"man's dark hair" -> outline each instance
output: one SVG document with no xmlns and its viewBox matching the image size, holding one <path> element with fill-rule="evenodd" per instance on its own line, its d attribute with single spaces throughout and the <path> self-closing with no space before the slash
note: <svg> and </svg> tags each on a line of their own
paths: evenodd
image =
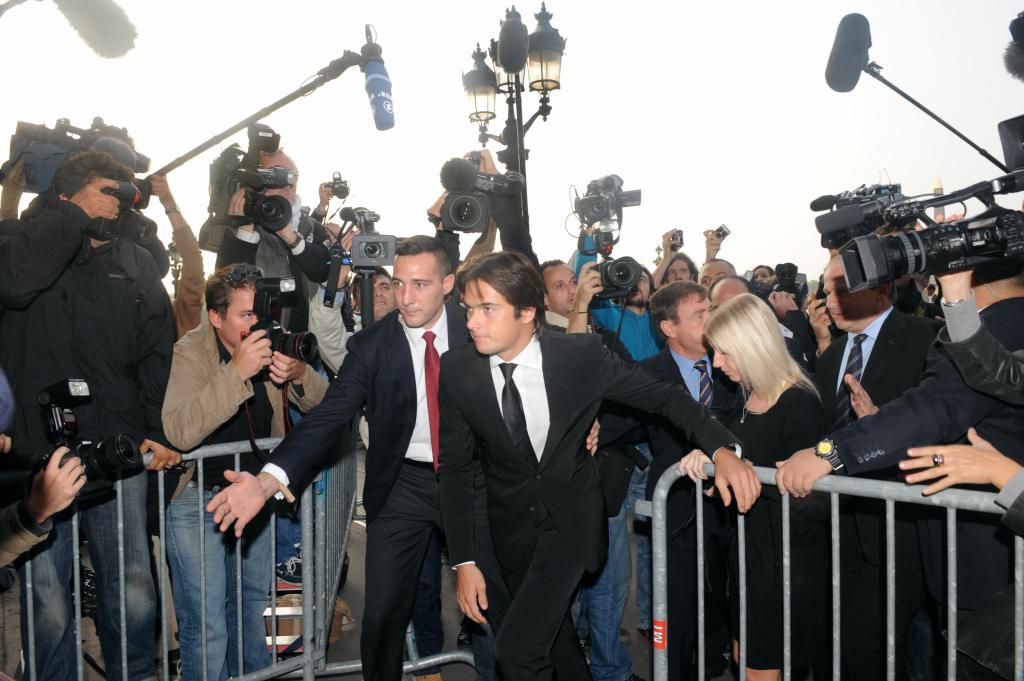
<svg viewBox="0 0 1024 681">
<path fill-rule="evenodd" d="M 70 198 L 92 180 L 99 177 L 115 180 L 132 182 L 136 179 L 130 167 L 118 162 L 108 152 L 92 149 L 78 152 L 67 158 L 57 170 L 54 176 L 53 185 L 56 194 Z"/>
<path fill-rule="evenodd" d="M 544 262 L 540 264 L 539 268 L 539 272 L 543 280 L 546 270 L 552 267 L 561 266 L 567 266 L 565 262 L 559 259 L 553 259 Z"/>
<path fill-rule="evenodd" d="M 775 270 L 771 266 L 765 265 L 757 265 L 751 270 L 754 274 L 760 269 L 765 269 L 769 271 L 770 276 L 775 276 Z"/>
<path fill-rule="evenodd" d="M 521 309 L 535 308 L 534 328 L 539 335 L 544 329 L 544 303 L 545 287 L 540 274 L 535 266 L 524 256 L 517 252 L 503 251 L 477 256 L 462 264 L 457 274 L 456 284 L 460 297 L 464 299 L 466 289 L 476 282 L 483 281 L 493 288 L 515 308 L 515 314 L 518 319 Z"/>
<path fill-rule="evenodd" d="M 677 252 L 672 255 L 668 264 L 666 270 L 673 265 L 676 261 L 681 260 L 686 264 L 690 272 L 690 276 L 692 280 L 696 280 L 699 273 L 699 269 L 691 258 L 685 252 Z"/>
<path fill-rule="evenodd" d="M 256 281 L 260 276 L 258 268 L 244 263 L 235 263 L 220 268 L 208 277 L 205 290 L 205 303 L 208 310 L 216 311 L 221 317 L 225 317 L 230 301 L 230 296 L 234 291 L 245 288 L 255 289 Z"/>
<path fill-rule="evenodd" d="M 708 295 L 711 296 L 714 290 L 719 284 L 730 281 L 740 282 L 744 287 L 747 293 L 752 293 L 751 283 L 743 277 L 735 275 L 728 275 L 715 281 L 708 289 Z"/>
<path fill-rule="evenodd" d="M 396 247 L 396 256 L 413 256 L 425 253 L 433 254 L 437 260 L 442 278 L 451 273 L 451 264 L 449 258 L 449 252 L 442 242 L 436 238 L 424 235 L 415 235 L 401 240 Z"/>
<path fill-rule="evenodd" d="M 650 292 L 653 293 L 656 289 L 653 275 L 646 266 L 641 265 L 640 268 L 642 272 L 643 277 L 647 278 Z"/>
<path fill-rule="evenodd" d="M 677 321 L 677 307 L 680 302 L 692 296 L 702 301 L 707 298 L 709 292 L 702 286 L 694 282 L 685 282 L 677 281 L 665 285 L 658 289 L 651 298 L 648 306 L 655 328 L 660 329 L 661 321 Z"/>
</svg>

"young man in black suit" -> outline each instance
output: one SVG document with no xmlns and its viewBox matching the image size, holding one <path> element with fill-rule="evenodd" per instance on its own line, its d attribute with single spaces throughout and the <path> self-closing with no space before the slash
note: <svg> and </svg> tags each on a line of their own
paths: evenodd
<svg viewBox="0 0 1024 681">
<path fill-rule="evenodd" d="M 260 508 L 285 485 L 298 494 L 315 476 L 345 425 L 365 406 L 370 436 L 363 501 L 367 516 L 365 604 L 360 645 L 365 679 L 376 681 L 399 681 L 401 674 L 404 634 L 412 613 L 418 576 L 431 536 L 440 521 L 436 471 L 439 415 L 436 401 L 440 356 L 469 343 L 463 310 L 443 301 L 454 285 L 447 249 L 433 237 L 416 236 L 403 240 L 396 249 L 393 283 L 398 309 L 351 338 L 343 365 L 320 405 L 309 412 L 271 456 L 259 475 L 233 474 L 233 484 L 216 496 L 208 506 L 223 532 L 234 522 L 237 535 Z M 487 530 L 477 528 L 478 536 Z"/>
<path fill-rule="evenodd" d="M 714 456 L 720 468 L 716 483 L 728 502 L 734 494 L 741 510 L 748 508 L 760 491 L 755 475 L 737 456 L 736 439 L 681 388 L 657 380 L 611 355 L 594 335 L 543 332 L 544 286 L 538 272 L 525 258 L 513 253 L 494 253 L 470 261 L 460 270 L 458 284 L 474 346 L 454 350 L 443 359 L 439 399 L 442 413 L 440 467 L 441 502 L 451 561 L 456 568 L 459 605 L 474 621 L 484 622 L 491 584 L 475 564 L 478 549 L 473 517 L 474 452 L 479 454 L 487 486 L 488 514 L 501 575 L 513 598 L 498 631 L 498 665 L 506 681 L 547 680 L 555 674 L 552 659 L 572 659 L 573 651 L 552 650 L 572 645 L 572 639 L 558 633 L 570 626 L 569 603 L 584 571 L 597 571 L 605 557 L 607 540 L 605 503 L 597 466 L 585 448 L 585 438 L 604 398 L 663 415 Z M 590 677 L 582 653 L 576 645 L 574 665 L 558 663 L 559 681 Z"/>
</svg>

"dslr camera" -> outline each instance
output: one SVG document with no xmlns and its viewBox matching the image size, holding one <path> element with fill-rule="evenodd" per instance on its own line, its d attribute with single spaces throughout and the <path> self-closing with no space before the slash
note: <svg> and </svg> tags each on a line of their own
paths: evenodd
<svg viewBox="0 0 1024 681">
<path fill-rule="evenodd" d="M 138 445 L 130 435 L 123 433 L 115 434 L 111 438 L 97 442 L 83 440 L 78 437 L 78 425 L 73 409 L 90 402 L 91 396 L 88 384 L 84 379 L 68 378 L 45 388 L 37 396 L 46 439 L 53 447 L 67 447 L 70 451 L 63 456 L 61 466 L 71 457 L 78 457 L 84 466 L 87 482 L 82 492 L 83 497 L 110 491 L 114 480 L 124 471 L 140 470 L 143 466 Z M 37 465 L 37 471 L 46 466 L 53 454 L 51 450 Z"/>
<path fill-rule="evenodd" d="M 323 184 L 324 187 L 329 187 L 333 195 L 338 199 L 343 200 L 347 198 L 350 192 L 349 184 L 342 178 L 340 172 L 333 172 L 332 180 Z"/>
<path fill-rule="evenodd" d="M 796 265 L 792 263 L 780 263 L 775 266 L 777 283 L 773 286 L 772 291 L 779 291 L 788 293 L 793 295 L 798 309 L 802 309 L 808 294 L 807 280 L 806 275 L 799 273 Z"/>
<path fill-rule="evenodd" d="M 264 124 L 252 124 L 248 130 L 249 149 L 245 152 L 236 144 L 229 145 L 210 165 L 210 200 L 208 206 L 209 217 L 200 229 L 199 242 L 201 249 L 217 253 L 223 240 L 224 231 L 250 222 L 270 232 L 276 232 L 288 224 L 292 217 L 291 203 L 282 196 L 266 196 L 265 191 L 271 188 L 281 188 L 295 183 L 295 172 L 283 167 L 258 168 L 261 153 L 275 153 L 279 148 L 280 136 Z M 228 215 L 231 198 L 240 189 L 245 189 L 245 199 L 242 216 Z"/>
<path fill-rule="evenodd" d="M 443 230 L 473 233 L 485 232 L 492 214 L 499 223 L 505 221 L 510 198 L 522 193 L 525 188 L 525 177 L 519 173 L 495 174 L 479 172 L 479 166 L 481 158 L 479 152 L 473 152 L 470 160 L 454 158 L 446 162 L 441 168 L 441 183 L 448 193 L 441 210 L 441 222 Z"/>
<path fill-rule="evenodd" d="M 296 283 L 293 277 L 274 278 L 261 276 L 255 283 L 254 303 L 253 310 L 258 319 L 243 338 L 258 330 L 266 330 L 266 337 L 270 342 L 272 351 L 281 353 L 289 357 L 300 360 L 308 364 L 316 359 L 318 351 L 318 343 L 315 335 L 307 332 L 293 333 L 285 331 L 279 322 L 282 306 L 293 305 L 296 294 Z M 265 379 L 268 374 L 265 368 L 260 375 Z"/>
<path fill-rule="evenodd" d="M 641 190 L 623 190 L 623 181 L 620 176 L 612 174 L 595 179 L 588 183 L 586 194 L 582 197 L 576 197 L 574 204 L 574 210 L 583 225 L 591 225 L 597 223 L 615 221 L 621 226 L 623 208 L 640 205 L 641 201 Z"/>
<path fill-rule="evenodd" d="M 863 290 L 914 273 L 941 274 L 1009 260 L 1024 261 L 1024 213 L 999 206 L 995 201 L 995 195 L 1024 191 L 1024 169 L 992 180 L 978 183 L 952 193 L 921 200 L 909 199 L 892 203 L 878 200 L 855 207 L 857 211 L 844 214 L 845 222 L 836 220 L 837 229 L 862 233 L 840 247 L 847 284 L 851 291 Z M 969 199 L 978 199 L 987 208 L 980 214 L 953 222 L 937 223 L 927 215 L 927 208 L 963 203 Z M 921 231 L 902 231 L 885 236 L 870 233 L 870 226 L 880 223 L 911 225 L 920 220 L 929 226 Z"/>
<path fill-rule="evenodd" d="M 157 239 L 157 224 L 142 214 L 137 208 L 142 202 L 143 194 L 139 187 L 130 182 L 118 181 L 116 187 L 105 187 L 100 191 L 116 198 L 119 203 L 119 212 L 116 219 L 98 218 L 90 222 L 89 234 L 100 241 L 107 241 L 117 238 L 129 239 L 137 243 L 144 240 Z"/>
</svg>

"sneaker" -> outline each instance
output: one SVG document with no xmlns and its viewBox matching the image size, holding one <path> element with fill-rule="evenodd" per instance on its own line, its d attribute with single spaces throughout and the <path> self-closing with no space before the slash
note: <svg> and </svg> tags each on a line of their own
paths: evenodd
<svg viewBox="0 0 1024 681">
<path fill-rule="evenodd" d="M 293 585 L 300 585 L 302 582 L 302 560 L 300 556 L 296 555 L 277 565 L 275 571 L 278 580 Z"/>
</svg>

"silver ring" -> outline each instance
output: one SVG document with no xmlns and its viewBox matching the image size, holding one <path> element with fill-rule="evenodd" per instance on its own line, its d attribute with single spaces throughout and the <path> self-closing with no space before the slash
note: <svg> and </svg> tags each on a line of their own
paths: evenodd
<svg viewBox="0 0 1024 681">
<path fill-rule="evenodd" d="M 941 467 L 944 463 L 944 458 L 942 454 L 938 453 L 934 453 L 932 456 L 933 467 Z"/>
</svg>

